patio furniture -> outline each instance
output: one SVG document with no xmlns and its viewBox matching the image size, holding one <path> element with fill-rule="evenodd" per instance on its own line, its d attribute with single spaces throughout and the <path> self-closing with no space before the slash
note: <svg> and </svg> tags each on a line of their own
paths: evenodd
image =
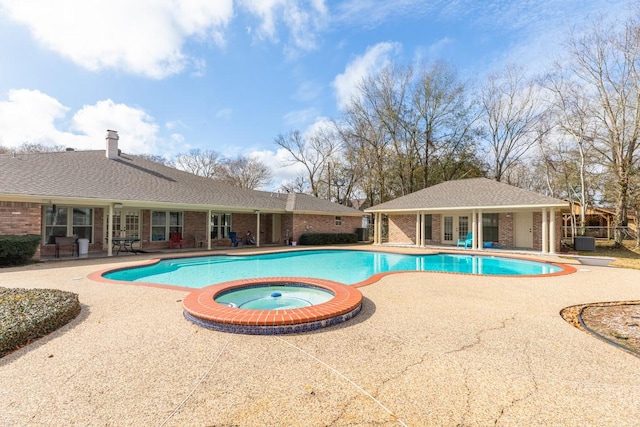
<svg viewBox="0 0 640 427">
<path fill-rule="evenodd" d="M 117 238 L 115 236 L 112 240 L 112 250 L 117 248 L 116 255 L 122 250 L 126 252 L 131 252 L 137 254 L 138 252 L 133 246 L 134 243 L 140 242 L 140 239 L 136 237 L 121 237 Z"/>
<path fill-rule="evenodd" d="M 200 234 L 194 234 L 194 247 L 199 248 L 197 247 L 202 248 L 207 242 L 204 236 Z"/>
<path fill-rule="evenodd" d="M 61 249 L 71 249 L 71 255 L 79 255 L 78 250 L 77 241 L 77 237 L 55 237 L 55 257 L 59 259 Z"/>
<path fill-rule="evenodd" d="M 472 232 L 468 232 L 465 239 L 459 239 L 458 238 L 456 247 L 458 247 L 462 246 L 466 249 L 468 247 L 472 247 L 473 245 L 472 236 Z"/>
<path fill-rule="evenodd" d="M 169 247 L 170 249 L 174 247 L 180 247 L 180 249 L 184 249 L 184 241 L 180 232 L 171 232 L 170 235 L 169 243 Z"/>
<path fill-rule="evenodd" d="M 229 237 L 231 241 L 231 245 L 232 247 L 236 247 L 243 242 L 242 241 L 242 240 L 237 238 L 237 233 L 235 232 L 230 232 L 229 235 Z"/>
</svg>

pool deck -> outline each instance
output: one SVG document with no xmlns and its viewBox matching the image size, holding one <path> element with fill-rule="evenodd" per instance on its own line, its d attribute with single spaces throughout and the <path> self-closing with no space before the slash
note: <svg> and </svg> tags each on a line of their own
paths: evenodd
<svg viewBox="0 0 640 427">
<path fill-rule="evenodd" d="M 0 287 L 57 288 L 78 293 L 83 307 L 80 316 L 56 332 L 0 359 L 0 425 L 38 425 L 272 426 L 423 425 L 632 426 L 640 424 L 640 359 L 570 326 L 558 314 L 563 307 L 590 302 L 639 299 L 640 271 L 609 267 L 580 265 L 574 260 L 543 256 L 537 258 L 568 263 L 578 268 L 574 274 L 545 277 L 486 277 L 423 272 L 386 275 L 375 283 L 358 288 L 364 297 L 361 313 L 349 321 L 313 332 L 274 336 L 238 335 L 204 329 L 184 319 L 181 303 L 189 291 L 168 288 L 102 283 L 87 278 L 95 270 L 130 265 L 157 255 L 51 262 L 0 271 Z M 413 253 L 425 250 L 384 247 L 388 250 Z"/>
</svg>

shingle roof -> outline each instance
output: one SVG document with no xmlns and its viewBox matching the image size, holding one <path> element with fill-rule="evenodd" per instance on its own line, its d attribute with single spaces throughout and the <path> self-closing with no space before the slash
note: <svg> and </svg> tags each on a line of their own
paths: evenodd
<svg viewBox="0 0 640 427">
<path fill-rule="evenodd" d="M 493 208 L 498 209 L 502 208 L 533 207 L 568 207 L 568 202 L 529 191 L 503 183 L 484 178 L 471 178 L 444 182 L 369 208 L 364 212 L 384 212 L 420 210 L 456 210 L 474 208 Z"/>
<path fill-rule="evenodd" d="M 279 212 L 293 212 L 286 207 L 290 195 L 243 189 L 195 175 L 132 155 L 122 154 L 116 159 L 107 158 L 104 150 L 90 151 L 74 151 L 47 153 L 11 154 L 0 155 L 0 196 L 15 196 L 30 198 L 82 199 L 99 203 L 109 202 L 136 203 L 148 205 L 182 205 L 194 207 L 243 211 L 257 210 Z M 360 211 L 307 195 L 293 195 L 295 200 L 305 200 L 302 204 L 298 202 L 293 204 L 293 211 L 306 210 L 327 214 L 362 215 Z"/>
</svg>

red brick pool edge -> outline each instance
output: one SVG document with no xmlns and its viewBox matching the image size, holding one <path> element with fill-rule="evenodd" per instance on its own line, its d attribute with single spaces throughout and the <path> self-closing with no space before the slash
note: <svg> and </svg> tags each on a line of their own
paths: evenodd
<svg viewBox="0 0 640 427">
<path fill-rule="evenodd" d="M 251 334 L 278 334 L 304 332 L 314 330 L 349 320 L 360 311 L 363 297 L 361 292 L 354 287 L 323 279 L 287 277 L 269 277 L 237 280 L 210 286 L 192 291 L 183 300 L 184 317 L 205 328 L 225 332 Z M 276 285 L 286 283 L 298 283 L 326 289 L 335 296 L 327 302 L 302 308 L 266 310 L 255 310 L 232 307 L 215 302 L 216 295 L 235 289 L 263 285 Z"/>
</svg>

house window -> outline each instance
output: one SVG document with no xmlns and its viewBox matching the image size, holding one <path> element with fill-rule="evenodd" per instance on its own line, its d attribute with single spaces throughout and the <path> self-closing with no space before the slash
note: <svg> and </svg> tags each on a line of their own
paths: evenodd
<svg viewBox="0 0 640 427">
<path fill-rule="evenodd" d="M 227 213 L 212 213 L 211 218 L 211 239 L 217 239 L 228 238 L 231 230 L 232 223 L 231 222 L 231 214 Z"/>
<path fill-rule="evenodd" d="M 432 240 L 432 214 L 428 214 L 424 216 L 424 238 L 428 240 Z"/>
<path fill-rule="evenodd" d="M 482 218 L 483 226 L 483 240 L 489 242 L 495 242 L 499 241 L 499 213 L 494 213 L 492 214 L 483 214 Z"/>
<path fill-rule="evenodd" d="M 73 207 L 69 207 L 52 205 L 45 207 L 45 230 L 46 242 L 50 244 L 55 243 L 55 237 L 62 237 L 71 236 L 92 240 L 93 230 L 93 209 L 89 208 Z"/>
<path fill-rule="evenodd" d="M 151 211 L 151 241 L 167 241 L 170 233 L 177 232 L 182 234 L 183 230 L 183 212 L 163 211 Z"/>
<path fill-rule="evenodd" d="M 336 216 L 335 219 L 335 225 L 337 226 L 341 226 L 342 224 L 342 217 L 340 216 Z"/>
</svg>

